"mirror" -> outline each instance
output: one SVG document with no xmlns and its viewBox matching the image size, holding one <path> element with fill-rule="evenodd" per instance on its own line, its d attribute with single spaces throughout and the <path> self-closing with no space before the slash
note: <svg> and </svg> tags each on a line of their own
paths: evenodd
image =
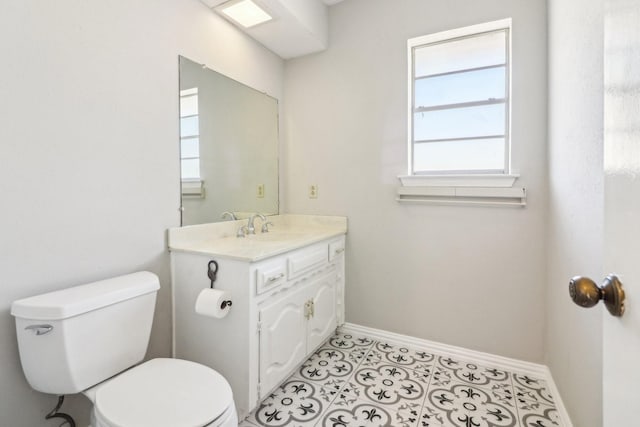
<svg viewBox="0 0 640 427">
<path fill-rule="evenodd" d="M 233 212 L 239 218 L 244 218 L 256 212 L 271 215 L 278 213 L 278 103 L 276 99 L 183 57 L 180 57 L 180 141 L 182 226 L 221 221 L 224 211 Z"/>
</svg>

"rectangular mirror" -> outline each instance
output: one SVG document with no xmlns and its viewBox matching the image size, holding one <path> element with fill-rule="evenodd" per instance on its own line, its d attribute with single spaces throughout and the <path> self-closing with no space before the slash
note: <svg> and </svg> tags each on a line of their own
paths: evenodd
<svg viewBox="0 0 640 427">
<path fill-rule="evenodd" d="M 278 103 L 276 99 L 183 57 L 180 57 L 180 151 L 181 173 L 181 209 L 183 226 L 221 221 L 223 212 L 232 212 L 240 219 L 257 212 L 270 215 L 278 214 Z"/>
</svg>

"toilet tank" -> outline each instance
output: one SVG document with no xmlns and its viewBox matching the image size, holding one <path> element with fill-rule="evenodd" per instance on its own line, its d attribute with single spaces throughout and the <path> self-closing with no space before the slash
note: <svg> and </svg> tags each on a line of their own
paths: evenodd
<svg viewBox="0 0 640 427">
<path fill-rule="evenodd" d="M 60 395 L 77 393 L 119 373 L 143 360 L 148 345 L 159 282 L 158 277 L 151 272 L 138 272 L 131 274 L 65 289 L 16 301 L 11 305 L 11 313 L 16 319 L 17 338 L 21 362 L 27 381 L 33 389 L 46 393 Z"/>
</svg>

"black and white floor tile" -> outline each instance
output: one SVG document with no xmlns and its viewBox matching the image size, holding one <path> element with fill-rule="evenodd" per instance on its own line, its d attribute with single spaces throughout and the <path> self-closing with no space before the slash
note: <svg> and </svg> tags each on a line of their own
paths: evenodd
<svg viewBox="0 0 640 427">
<path fill-rule="evenodd" d="M 331 338 L 276 390 L 262 402 L 252 414 L 240 423 L 240 427 L 273 426 L 363 427 L 374 426 L 413 427 L 563 427 L 562 423 L 549 388 L 543 379 L 434 352 L 427 349 L 414 349 L 365 337 L 339 332 Z"/>
</svg>

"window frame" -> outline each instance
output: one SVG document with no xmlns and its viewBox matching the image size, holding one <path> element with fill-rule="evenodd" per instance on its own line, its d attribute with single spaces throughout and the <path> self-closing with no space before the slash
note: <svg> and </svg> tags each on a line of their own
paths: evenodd
<svg viewBox="0 0 640 427">
<path fill-rule="evenodd" d="M 447 178 L 458 177 L 469 178 L 475 176 L 482 178 L 489 177 L 512 177 L 512 149 L 511 126 L 512 74 L 512 22 L 511 18 L 504 19 L 440 32 L 413 38 L 407 40 L 408 56 L 408 177 L 437 178 Z M 414 171 L 414 116 L 416 112 L 415 101 L 415 50 L 426 46 L 446 43 L 504 30 L 506 34 L 505 59 L 505 95 L 504 99 L 505 107 L 504 154 L 504 168 L 500 170 L 454 170 L 432 171 Z M 475 137 L 450 139 L 453 141 L 473 140 Z M 476 104 L 476 102 L 459 103 L 458 108 L 462 108 L 466 105 Z M 470 71 L 475 69 L 473 67 L 463 71 Z"/>
<path fill-rule="evenodd" d="M 194 156 L 188 157 L 184 156 L 183 149 L 182 150 L 183 141 L 197 139 L 199 140 L 200 136 L 200 129 L 197 134 L 185 136 L 182 135 L 182 120 L 189 118 L 194 118 L 198 119 L 198 128 L 199 126 L 199 118 L 200 114 L 199 103 L 199 87 L 194 87 L 192 88 L 184 89 L 180 90 L 179 96 L 180 98 L 180 109 L 179 113 L 180 125 L 180 156 L 181 166 L 180 170 L 181 180 L 184 183 L 200 182 L 202 176 L 200 166 L 200 147 L 198 147 L 198 156 Z M 184 160 L 198 160 L 198 176 L 190 177 L 184 177 L 184 169 L 182 166 Z M 198 113 L 190 115 L 184 114 L 181 107 L 182 101 L 187 98 L 195 98 L 196 102 L 198 105 Z"/>
</svg>

